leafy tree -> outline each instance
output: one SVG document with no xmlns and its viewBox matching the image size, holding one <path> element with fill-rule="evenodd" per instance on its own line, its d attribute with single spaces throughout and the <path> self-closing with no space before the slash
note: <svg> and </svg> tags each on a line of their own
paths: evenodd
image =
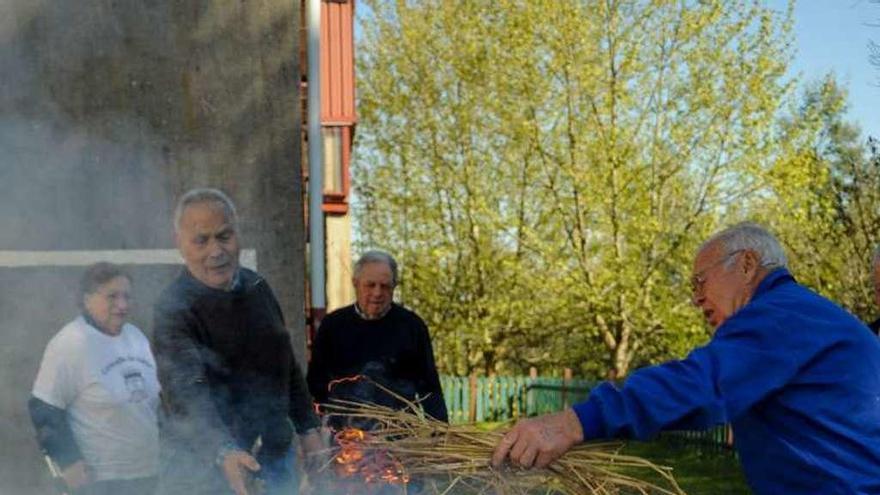
<svg viewBox="0 0 880 495">
<path fill-rule="evenodd" d="M 773 227 L 785 244 L 795 273 L 800 280 L 842 304 L 865 319 L 874 311 L 870 276 L 872 251 L 880 240 L 880 165 L 875 142 L 870 140 L 867 147 L 862 143 L 859 130 L 844 120 L 847 93 L 837 85 L 833 77 L 829 76 L 805 91 L 802 103 L 785 125 L 784 154 L 767 173 L 768 194 L 753 204 L 754 215 Z"/>
<path fill-rule="evenodd" d="M 354 180 L 360 200 L 358 220 L 364 244 L 386 247 L 400 257 L 406 275 L 399 295 L 426 318 L 434 334 L 438 362 L 446 372 L 519 373 L 530 367 L 574 367 L 582 374 L 623 376 L 634 366 L 682 354 L 707 336 L 699 315 L 690 306 L 687 278 L 694 250 L 703 238 L 739 211 L 743 202 L 766 188 L 764 177 L 778 160 L 778 116 L 792 84 L 783 78 L 791 53 L 791 9 L 780 17 L 758 1 L 588 0 L 560 2 L 554 0 L 376 1 L 361 18 L 362 37 L 358 50 L 360 131 Z"/>
</svg>

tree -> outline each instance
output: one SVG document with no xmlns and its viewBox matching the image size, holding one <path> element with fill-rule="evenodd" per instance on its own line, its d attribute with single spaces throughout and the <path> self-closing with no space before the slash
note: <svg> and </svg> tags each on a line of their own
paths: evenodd
<svg viewBox="0 0 880 495">
<path fill-rule="evenodd" d="M 400 296 L 425 316 L 434 332 L 439 364 L 448 372 L 521 372 L 530 365 L 576 367 L 582 374 L 623 376 L 634 366 L 678 355 L 707 336 L 699 315 L 689 307 L 687 276 L 694 249 L 744 200 L 761 189 L 763 175 L 776 159 L 777 117 L 791 85 L 783 78 L 790 55 L 791 8 L 781 18 L 757 1 L 517 0 L 450 2 L 436 0 L 396 1 L 373 1 L 363 21 L 358 70 L 361 121 L 354 180 L 360 199 L 358 219 L 365 244 L 382 246 L 398 254 L 406 273 Z"/>
<path fill-rule="evenodd" d="M 869 140 L 867 147 L 862 143 L 859 130 L 844 120 L 846 108 L 846 93 L 830 75 L 807 88 L 800 106 L 785 124 L 783 144 L 785 151 L 766 176 L 767 192 L 752 204 L 753 216 L 761 218 L 776 231 L 785 244 L 792 266 L 800 281 L 823 293 L 865 319 L 874 312 L 872 301 L 871 264 L 872 253 L 880 238 L 880 164 L 875 141 Z"/>
</svg>

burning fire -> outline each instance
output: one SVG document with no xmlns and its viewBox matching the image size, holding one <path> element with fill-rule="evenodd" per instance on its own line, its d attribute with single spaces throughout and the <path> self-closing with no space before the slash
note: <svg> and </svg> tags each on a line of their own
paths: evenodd
<svg viewBox="0 0 880 495">
<path fill-rule="evenodd" d="M 337 465 L 337 475 L 344 478 L 359 476 L 367 483 L 380 482 L 391 484 L 407 484 L 411 479 L 400 462 L 395 459 L 385 450 L 377 450 L 369 451 L 367 444 L 370 439 L 369 434 L 362 430 L 355 428 L 345 428 L 335 434 L 335 440 L 339 446 L 339 450 L 334 459 Z"/>
</svg>

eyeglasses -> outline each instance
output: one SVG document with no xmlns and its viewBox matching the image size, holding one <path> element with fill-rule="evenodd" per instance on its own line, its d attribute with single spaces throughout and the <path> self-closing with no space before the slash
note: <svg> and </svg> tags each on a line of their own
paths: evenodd
<svg viewBox="0 0 880 495">
<path fill-rule="evenodd" d="M 703 287 L 706 282 L 705 274 L 713 268 L 725 262 L 737 254 L 744 251 L 744 249 L 738 249 L 726 254 L 708 266 L 693 275 L 690 280 L 692 293 L 696 294 L 702 291 Z"/>
</svg>

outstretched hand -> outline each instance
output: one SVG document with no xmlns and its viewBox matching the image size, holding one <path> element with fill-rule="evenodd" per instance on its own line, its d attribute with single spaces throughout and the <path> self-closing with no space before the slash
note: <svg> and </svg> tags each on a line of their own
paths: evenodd
<svg viewBox="0 0 880 495">
<path fill-rule="evenodd" d="M 536 467 L 541 468 L 545 467 L 571 449 L 574 445 L 583 442 L 583 433 L 580 421 L 572 409 L 568 408 L 562 412 L 546 415 L 531 419 L 520 420 L 502 439 L 497 446 L 492 457 L 491 464 L 498 469 L 507 457 L 511 462 L 524 468 Z"/>
</svg>

